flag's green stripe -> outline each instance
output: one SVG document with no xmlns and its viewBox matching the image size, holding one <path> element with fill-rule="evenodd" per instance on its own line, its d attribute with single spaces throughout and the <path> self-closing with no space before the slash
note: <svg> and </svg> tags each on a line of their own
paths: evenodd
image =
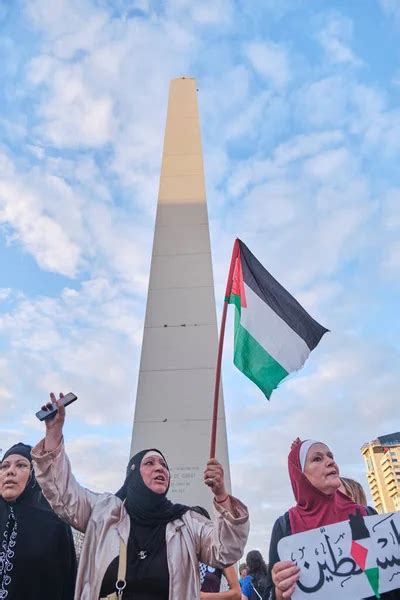
<svg viewBox="0 0 400 600">
<path fill-rule="evenodd" d="M 374 568 L 366 569 L 365 571 L 365 575 L 366 573 L 369 582 L 373 590 L 375 595 L 378 599 L 381 597 L 379 591 L 379 568 L 377 567 L 372 567 Z"/>
<path fill-rule="evenodd" d="M 234 365 L 240 370 L 261 389 L 265 396 L 269 399 L 272 392 L 278 385 L 280 381 L 288 375 L 288 372 L 267 353 L 263 347 L 258 343 L 240 323 L 240 314 L 239 310 L 235 310 L 235 332 L 234 355 Z"/>
<path fill-rule="evenodd" d="M 252 381 L 258 386 L 268 399 L 269 399 L 272 392 L 282 380 L 289 374 L 255 339 L 240 323 L 241 313 L 241 300 L 239 295 L 232 294 L 225 299 L 235 305 L 234 363 L 236 367 L 240 370 Z"/>
<path fill-rule="evenodd" d="M 228 303 L 234 304 L 237 309 L 241 312 L 241 299 L 239 295 L 231 294 L 230 296 L 226 296 L 225 299 Z"/>
</svg>

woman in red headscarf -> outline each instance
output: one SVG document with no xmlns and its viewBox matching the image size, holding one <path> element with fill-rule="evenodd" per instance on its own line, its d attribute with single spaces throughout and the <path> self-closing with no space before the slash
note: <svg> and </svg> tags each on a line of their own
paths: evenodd
<svg viewBox="0 0 400 600">
<path fill-rule="evenodd" d="M 298 437 L 293 443 L 288 458 L 288 466 L 290 479 L 296 502 L 295 506 L 291 508 L 275 522 L 271 536 L 269 556 L 270 589 L 269 598 L 273 600 L 290 600 L 300 576 L 300 569 L 293 561 L 280 561 L 277 550 L 278 543 L 280 539 L 289 535 L 348 520 L 350 515 L 356 515 L 358 510 L 361 515 L 368 515 L 367 508 L 354 502 L 339 490 L 340 484 L 339 469 L 330 448 L 323 443 L 312 440 L 301 441 Z M 398 591 L 381 594 L 382 599 L 397 598 Z"/>
</svg>

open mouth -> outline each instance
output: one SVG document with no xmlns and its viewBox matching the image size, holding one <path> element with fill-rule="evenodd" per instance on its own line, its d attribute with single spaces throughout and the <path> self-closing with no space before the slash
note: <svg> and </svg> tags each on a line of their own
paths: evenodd
<svg viewBox="0 0 400 600">
<path fill-rule="evenodd" d="M 165 483 L 166 481 L 165 477 L 160 475 L 160 476 L 155 477 L 154 480 L 154 481 L 162 483 Z"/>
</svg>

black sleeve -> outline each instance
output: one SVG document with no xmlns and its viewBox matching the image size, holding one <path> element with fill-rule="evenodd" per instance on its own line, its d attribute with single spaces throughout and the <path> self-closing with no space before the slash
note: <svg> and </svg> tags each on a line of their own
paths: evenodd
<svg viewBox="0 0 400 600">
<path fill-rule="evenodd" d="M 75 548 L 71 527 L 65 524 L 64 527 L 64 536 L 65 552 L 64 573 L 63 600 L 73 600 L 74 597 L 77 567 Z"/>
<path fill-rule="evenodd" d="M 273 527 L 271 535 L 269 551 L 268 576 L 268 580 L 267 593 L 266 597 L 270 600 L 275 600 L 275 590 L 272 579 L 272 569 L 275 563 L 280 560 L 277 549 L 279 541 L 284 537 L 291 534 L 290 527 L 289 516 L 287 512 L 283 516 L 277 519 Z"/>
<path fill-rule="evenodd" d="M 367 516 L 377 515 L 378 513 L 373 507 L 369 506 L 366 507 L 367 511 Z"/>
</svg>

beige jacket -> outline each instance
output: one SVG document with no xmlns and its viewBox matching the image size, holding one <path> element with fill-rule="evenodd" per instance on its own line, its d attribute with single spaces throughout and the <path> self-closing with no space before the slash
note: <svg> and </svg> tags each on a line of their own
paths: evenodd
<svg viewBox="0 0 400 600">
<path fill-rule="evenodd" d="M 97 494 L 79 485 L 71 473 L 70 464 L 65 452 L 63 443 L 52 452 L 45 452 L 43 439 L 32 451 L 33 463 L 37 479 L 47 499 L 56 513 L 65 521 L 76 529 L 86 533 L 80 557 L 75 595 L 75 600 L 98 600 L 102 581 L 107 567 L 118 554 L 120 536 L 127 544 L 130 528 L 129 516 L 121 500 L 113 494 L 107 493 Z M 198 561 L 213 566 L 223 568 L 239 560 L 242 556 L 249 532 L 249 524 L 247 508 L 236 498 L 231 498 L 235 514 L 233 515 L 214 502 L 215 512 L 213 522 L 193 511 L 186 512 L 181 518 L 169 523 L 166 528 L 167 556 L 170 580 L 169 596 L 170 600 L 196 600 L 200 597 Z"/>
</svg>

